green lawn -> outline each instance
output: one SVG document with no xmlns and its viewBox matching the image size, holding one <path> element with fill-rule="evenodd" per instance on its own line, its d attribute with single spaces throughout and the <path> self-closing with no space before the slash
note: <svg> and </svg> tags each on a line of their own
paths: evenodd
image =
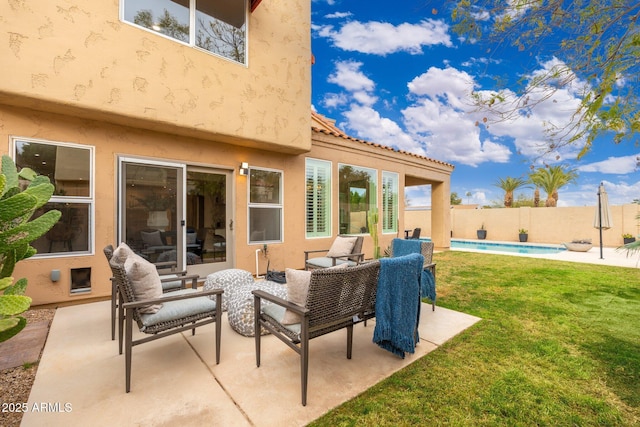
<svg viewBox="0 0 640 427">
<path fill-rule="evenodd" d="M 462 426 L 640 426 L 640 270 L 526 258 L 450 251 L 436 254 L 438 305 L 480 317 L 482 321 L 416 362 L 314 422 L 313 426 L 447 425 Z"/>
</svg>

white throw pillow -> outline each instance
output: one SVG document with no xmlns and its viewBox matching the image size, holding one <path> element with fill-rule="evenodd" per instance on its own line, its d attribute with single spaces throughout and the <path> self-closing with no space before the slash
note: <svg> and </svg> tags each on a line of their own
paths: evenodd
<svg viewBox="0 0 640 427">
<path fill-rule="evenodd" d="M 356 241 L 358 237 L 349 237 L 337 236 L 328 252 L 326 256 L 329 257 L 335 257 L 346 256 L 351 254 Z"/>
<path fill-rule="evenodd" d="M 123 264 L 130 255 L 134 254 L 133 250 L 125 243 L 123 241 L 114 251 L 111 259 L 120 264 Z"/>
<path fill-rule="evenodd" d="M 305 306 L 310 282 L 311 271 L 298 270 L 287 268 L 285 271 L 287 290 L 287 300 L 303 307 Z M 282 320 L 283 325 L 300 323 L 302 319 L 301 319 L 300 315 L 289 310 L 286 310 Z"/>
<path fill-rule="evenodd" d="M 124 264 L 125 270 L 131 282 L 135 300 L 142 300 L 162 297 L 163 293 L 161 280 L 155 265 L 147 261 L 143 258 L 133 252 L 127 258 Z M 152 314 L 157 312 L 163 306 L 160 304 L 154 304 L 139 308 L 140 313 L 148 313 Z"/>
</svg>

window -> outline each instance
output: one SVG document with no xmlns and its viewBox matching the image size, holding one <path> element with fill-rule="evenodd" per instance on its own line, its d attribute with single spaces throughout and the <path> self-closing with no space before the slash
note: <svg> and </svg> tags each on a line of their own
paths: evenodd
<svg viewBox="0 0 640 427">
<path fill-rule="evenodd" d="M 339 164 L 339 208 L 340 230 L 340 234 L 362 234 L 368 232 L 368 215 L 370 210 L 376 208 L 377 204 L 376 188 L 377 178 L 377 170 L 365 168 L 355 166 Z"/>
<path fill-rule="evenodd" d="M 382 171 L 382 178 L 382 229 L 383 233 L 397 233 L 398 229 L 398 203 L 399 181 L 399 177 L 397 173 L 388 172 Z"/>
<path fill-rule="evenodd" d="M 249 172 L 249 205 L 248 220 L 249 243 L 257 243 L 282 242 L 283 238 L 282 232 L 283 228 L 283 198 L 282 194 L 283 184 L 282 172 L 273 170 L 251 168 Z"/>
<path fill-rule="evenodd" d="M 245 0 L 123 0 L 123 20 L 164 35 L 168 37 L 206 50 L 213 53 L 240 63 L 245 64 L 246 52 L 246 23 L 248 7 Z"/>
<path fill-rule="evenodd" d="M 55 187 L 54 193 L 49 202 L 34 214 L 34 219 L 50 210 L 57 209 L 62 213 L 60 220 L 43 236 L 30 244 L 39 251 L 36 256 L 59 254 L 67 254 L 90 253 L 92 249 L 93 183 L 93 147 L 49 142 L 19 138 L 13 138 L 12 142 L 14 149 L 15 162 L 19 170 L 28 166 L 40 175 L 47 176 Z"/>
<path fill-rule="evenodd" d="M 331 225 L 331 162 L 307 158 L 306 161 L 306 191 L 305 195 L 306 207 L 306 238 L 332 236 Z"/>
</svg>

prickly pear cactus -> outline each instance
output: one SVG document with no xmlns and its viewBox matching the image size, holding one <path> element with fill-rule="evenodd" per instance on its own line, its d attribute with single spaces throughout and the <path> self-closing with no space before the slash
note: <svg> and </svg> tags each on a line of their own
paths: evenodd
<svg viewBox="0 0 640 427">
<path fill-rule="evenodd" d="M 22 330 L 26 325 L 26 319 L 18 315 L 27 310 L 31 303 L 31 298 L 24 295 L 28 281 L 23 278 L 14 282 L 12 275 L 16 263 L 35 254 L 36 250 L 29 244 L 43 235 L 59 220 L 61 213 L 56 210 L 49 211 L 34 220 L 30 220 L 35 211 L 46 204 L 52 196 L 54 187 L 46 176 L 37 176 L 33 170 L 24 167 L 19 173 L 12 159 L 7 155 L 2 156 L 0 180 L 0 293 L 0 328 L 0 342 L 6 341 Z M 29 184 L 23 191 L 20 186 L 20 179 L 26 180 Z"/>
</svg>

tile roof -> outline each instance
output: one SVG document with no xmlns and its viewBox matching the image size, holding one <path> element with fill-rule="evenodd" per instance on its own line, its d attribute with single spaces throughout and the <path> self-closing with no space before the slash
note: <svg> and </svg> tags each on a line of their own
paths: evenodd
<svg viewBox="0 0 640 427">
<path fill-rule="evenodd" d="M 312 111 L 312 130 L 315 132 L 321 133 L 368 145 L 369 146 L 391 151 L 418 158 L 445 165 L 454 168 L 454 165 L 428 157 L 403 150 L 396 149 L 392 147 L 352 137 L 345 133 L 335 125 L 335 120 L 330 119 L 318 113 Z"/>
</svg>

